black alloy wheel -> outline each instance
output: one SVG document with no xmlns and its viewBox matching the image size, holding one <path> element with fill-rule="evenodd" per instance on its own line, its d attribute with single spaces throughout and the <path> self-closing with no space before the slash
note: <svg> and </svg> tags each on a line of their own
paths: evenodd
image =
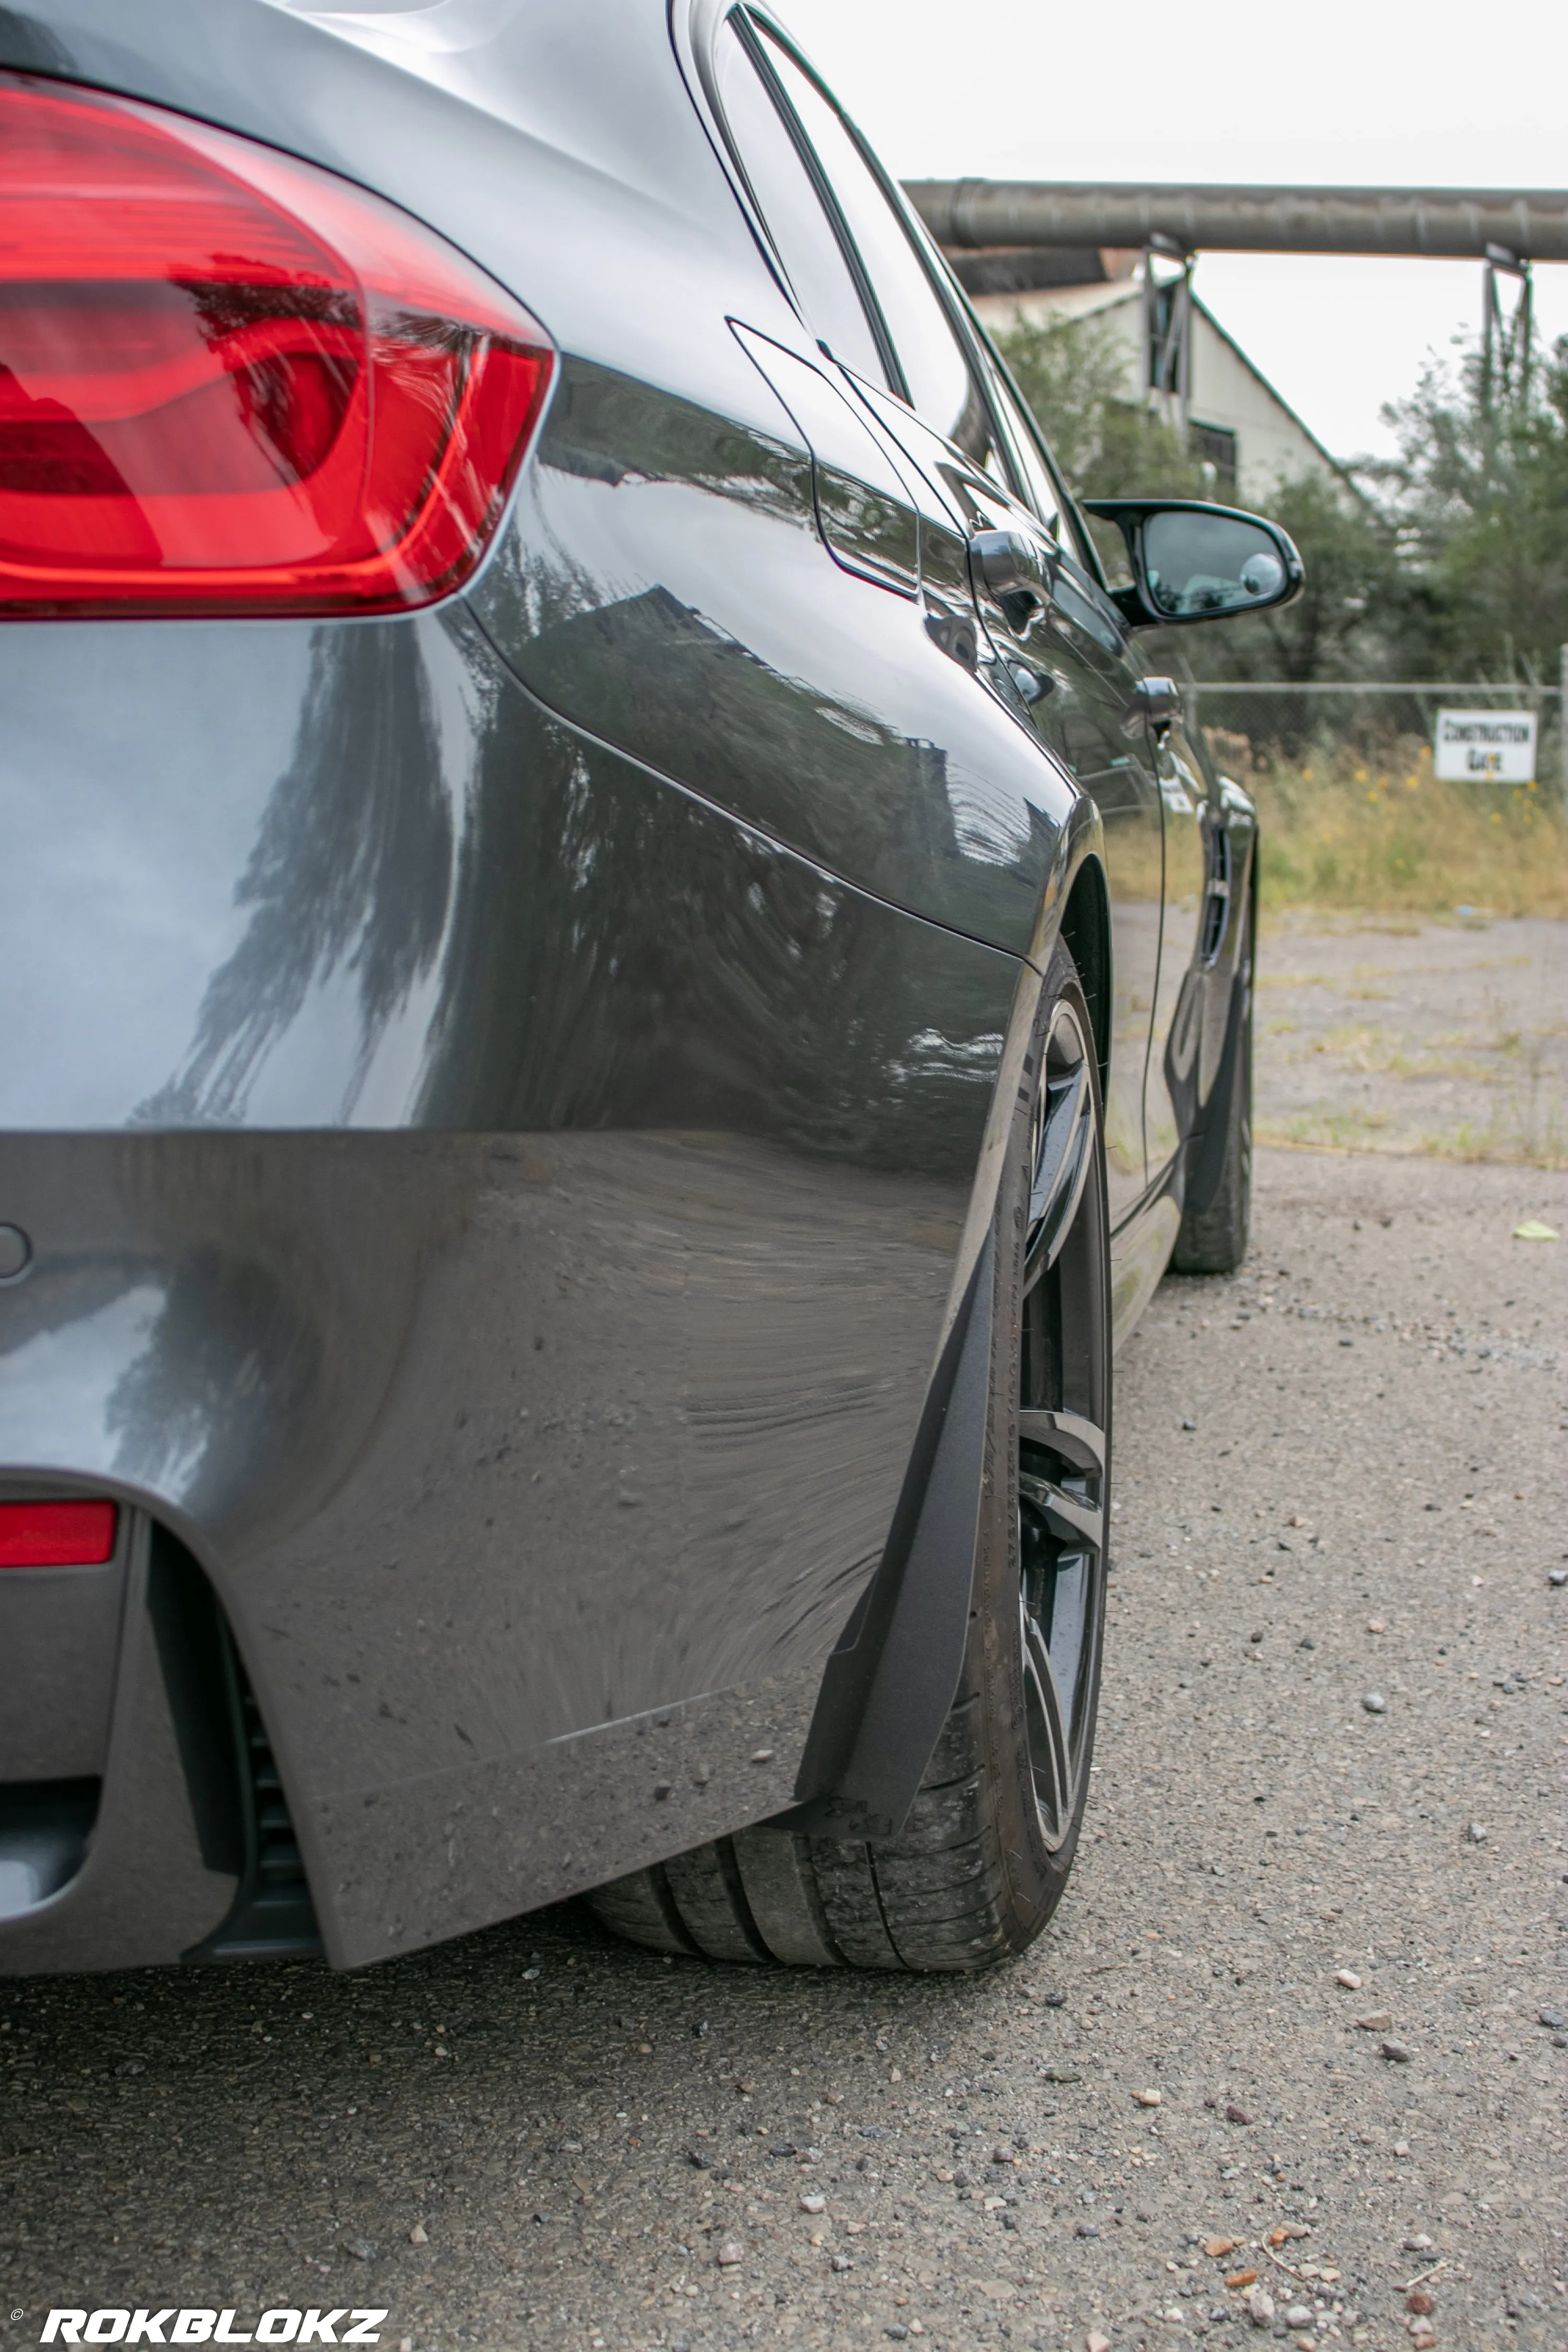
<svg viewBox="0 0 1568 2352">
<path fill-rule="evenodd" d="M 654 1949 L 733 1959 L 924 1970 L 974 1970 L 1025 1948 L 1043 1928 L 1064 1893 L 1083 1818 L 1097 1711 L 1104 1621 L 1111 1401 L 1110 1279 L 1100 1086 L 1088 1008 L 1070 954 L 1058 943 L 1045 979 L 1027 1069 L 1037 1084 L 1019 1102 L 993 1230 L 994 1286 L 986 1461 L 973 1566 L 969 1638 L 952 1705 L 903 1831 L 893 1840 L 856 1843 L 762 1826 L 720 1839 L 597 1889 L 585 1899 L 604 1925 Z"/>
<path fill-rule="evenodd" d="M 1052 1008 L 1043 1084 L 1036 1106 L 1032 1183 L 1023 1284 L 1016 1423 L 1020 1633 L 1029 1754 L 1042 1838 L 1053 1853 L 1077 1829 L 1099 1674 L 1106 1553 L 1109 1379 L 1102 1200 L 1084 1200 L 1094 1185 L 1098 1140 L 1092 1046 L 1071 1000 L 1064 995 Z"/>
</svg>

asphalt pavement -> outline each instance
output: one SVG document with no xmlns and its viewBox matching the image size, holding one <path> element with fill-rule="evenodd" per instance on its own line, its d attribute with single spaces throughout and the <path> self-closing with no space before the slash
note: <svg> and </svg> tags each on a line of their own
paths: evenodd
<svg viewBox="0 0 1568 2352">
<path fill-rule="evenodd" d="M 1116 1554 L 1100 1747 L 1085 1843 L 1067 1901 L 1027 1957 L 966 1980 L 711 1968 L 618 1948 L 571 1908 L 347 1979 L 310 1964 L 0 1986 L 0 2348 L 37 2343 L 48 2308 L 217 2310 L 242 2337 L 263 2310 L 376 2311 L 384 2347 L 716 2347 L 734 2345 L 1125 2347 L 1205 2340 L 1450 2347 L 1568 2345 L 1563 2150 L 1568 2112 L 1568 1732 L 1565 1458 L 1568 1243 L 1511 1238 L 1531 1217 L 1568 1234 L 1568 1179 L 1527 1169 L 1268 1150 L 1260 1154 L 1254 1250 L 1235 1279 L 1167 1279 L 1120 1366 Z"/>
</svg>

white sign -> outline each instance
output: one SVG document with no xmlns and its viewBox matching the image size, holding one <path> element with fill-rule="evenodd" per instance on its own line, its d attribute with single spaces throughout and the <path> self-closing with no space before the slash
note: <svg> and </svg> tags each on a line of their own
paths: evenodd
<svg viewBox="0 0 1568 2352">
<path fill-rule="evenodd" d="M 1435 752 L 1435 774 L 1442 781 L 1492 781 L 1524 784 L 1534 778 L 1537 719 L 1532 710 L 1440 709 L 1437 715 Z"/>
</svg>

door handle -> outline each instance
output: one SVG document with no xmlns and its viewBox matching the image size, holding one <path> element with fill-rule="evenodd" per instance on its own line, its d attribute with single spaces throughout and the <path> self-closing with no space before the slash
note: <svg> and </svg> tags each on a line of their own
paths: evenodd
<svg viewBox="0 0 1568 2352">
<path fill-rule="evenodd" d="M 1149 676 L 1139 680 L 1134 688 L 1132 703 L 1129 717 L 1129 730 L 1132 731 L 1138 724 L 1148 723 L 1161 736 L 1182 717 L 1181 691 L 1175 680 L 1165 676 Z"/>
<path fill-rule="evenodd" d="M 1004 529 L 987 529 L 972 533 L 967 545 L 977 584 L 1000 604 L 1016 597 L 1037 608 L 1047 605 L 1050 600 L 1047 563 L 1042 551 L 1024 533 Z"/>
</svg>

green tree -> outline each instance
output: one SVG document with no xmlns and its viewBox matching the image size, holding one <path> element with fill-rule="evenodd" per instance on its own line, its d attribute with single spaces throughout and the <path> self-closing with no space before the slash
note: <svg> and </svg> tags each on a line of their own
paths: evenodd
<svg viewBox="0 0 1568 2352">
<path fill-rule="evenodd" d="M 1200 675 L 1300 680 L 1384 675 L 1408 638 L 1411 587 L 1401 567 L 1396 523 L 1346 478 L 1332 481 L 1315 472 L 1283 481 L 1268 501 L 1269 513 L 1291 534 L 1303 557 L 1308 583 L 1301 598 L 1279 612 L 1213 628 L 1169 632 L 1162 639 L 1161 656 Z M 1152 410 L 1128 398 L 1128 351 L 1114 320 L 1094 316 L 1019 323 L 995 339 L 1070 488 L 1079 496 L 1209 496 L 1200 464 L 1178 433 Z M 1095 532 L 1109 563 L 1117 564 L 1121 553 L 1119 533 L 1103 525 Z"/>
<path fill-rule="evenodd" d="M 1366 470 L 1399 532 L 1403 570 L 1413 592 L 1408 613 L 1410 653 L 1428 675 L 1555 677 L 1561 646 L 1568 638 L 1568 337 L 1534 370 L 1524 397 L 1506 404 L 1489 397 L 1480 350 L 1473 345 L 1454 363 L 1429 362 L 1411 396 L 1383 411 L 1398 441 L 1399 457 Z"/>
<path fill-rule="evenodd" d="M 1306 682 L 1398 675 L 1412 635 L 1420 635 L 1420 590 L 1405 571 L 1396 523 L 1379 505 L 1347 479 L 1305 473 L 1281 480 L 1264 502 L 1268 515 L 1289 533 L 1302 557 L 1306 578 L 1302 594 L 1289 605 L 1209 628 L 1171 633 L 1196 675 Z"/>
<path fill-rule="evenodd" d="M 1051 318 L 1038 323 L 1022 320 L 994 339 L 1069 488 L 1079 496 L 1137 496 L 1202 497 L 1205 478 L 1181 436 L 1149 409 L 1128 398 L 1128 349 L 1114 321 L 1100 314 L 1082 319 Z"/>
</svg>

